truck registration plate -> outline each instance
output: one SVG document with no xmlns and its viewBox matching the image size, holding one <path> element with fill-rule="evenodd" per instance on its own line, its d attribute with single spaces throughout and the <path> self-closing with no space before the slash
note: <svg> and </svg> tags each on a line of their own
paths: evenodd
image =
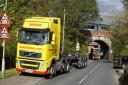
<svg viewBox="0 0 128 85">
<path fill-rule="evenodd" d="M 27 69 L 26 72 L 28 73 L 32 73 L 33 71 L 29 69 Z"/>
</svg>

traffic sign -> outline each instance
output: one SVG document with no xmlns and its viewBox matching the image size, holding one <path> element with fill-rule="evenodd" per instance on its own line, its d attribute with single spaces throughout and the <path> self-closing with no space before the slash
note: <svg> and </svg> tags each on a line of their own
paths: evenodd
<svg viewBox="0 0 128 85">
<path fill-rule="evenodd" d="M 0 24 L 5 25 L 9 25 L 10 24 L 10 20 L 9 20 L 6 12 L 5 12 L 2 17 L 0 21 Z"/>
<path fill-rule="evenodd" d="M 7 28 L 4 26 L 0 32 L 0 38 L 3 39 L 9 39 L 10 38 L 10 34 L 8 32 Z"/>
<path fill-rule="evenodd" d="M 80 46 L 78 41 L 76 45 L 76 50 L 79 51 L 80 50 Z"/>
</svg>

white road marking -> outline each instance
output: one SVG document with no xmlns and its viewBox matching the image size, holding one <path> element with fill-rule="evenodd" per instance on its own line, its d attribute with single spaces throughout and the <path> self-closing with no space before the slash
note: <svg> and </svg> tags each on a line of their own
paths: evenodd
<svg viewBox="0 0 128 85">
<path fill-rule="evenodd" d="M 88 75 L 88 73 L 80 82 L 79 80 L 79 84 L 80 84 L 85 80 L 87 79 Z"/>
<path fill-rule="evenodd" d="M 95 68 L 90 71 L 89 74 L 91 74 L 97 69 L 100 64 L 99 64 L 95 66 Z"/>
<path fill-rule="evenodd" d="M 84 80 L 86 80 L 88 78 L 89 74 L 92 74 L 100 65 L 101 64 L 97 64 L 85 77 L 77 83 L 81 84 Z"/>
<path fill-rule="evenodd" d="M 38 79 L 35 81 L 33 81 L 31 85 L 34 85 L 40 81 L 42 79 Z"/>
<path fill-rule="evenodd" d="M 96 69 L 92 69 L 89 73 L 90 74 L 92 74 L 95 70 Z"/>
</svg>

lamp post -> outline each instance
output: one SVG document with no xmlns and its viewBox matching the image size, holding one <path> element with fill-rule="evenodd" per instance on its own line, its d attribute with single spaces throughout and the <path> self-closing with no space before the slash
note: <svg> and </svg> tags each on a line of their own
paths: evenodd
<svg viewBox="0 0 128 85">
<path fill-rule="evenodd" d="M 63 32 L 62 39 L 62 53 L 64 53 L 64 46 L 65 42 L 64 44 L 65 40 L 65 23 L 66 15 L 65 10 L 66 12 L 65 3 L 66 5 L 66 0 L 64 0 L 64 10 L 63 23 L 63 27 L 62 34 Z"/>
<path fill-rule="evenodd" d="M 64 43 L 65 39 L 64 41 L 65 37 L 65 7 L 64 9 L 64 17 L 63 26 L 63 30 L 62 43 L 62 53 L 64 53 Z"/>
</svg>

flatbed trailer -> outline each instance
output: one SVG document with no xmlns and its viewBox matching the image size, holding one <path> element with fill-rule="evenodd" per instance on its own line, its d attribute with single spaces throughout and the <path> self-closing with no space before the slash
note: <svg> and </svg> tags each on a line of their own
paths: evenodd
<svg viewBox="0 0 128 85">
<path fill-rule="evenodd" d="M 70 64 L 70 66 L 77 68 L 80 68 L 87 67 L 87 57 L 83 56 L 74 56 L 62 55 L 62 59 L 66 59 Z"/>
</svg>

